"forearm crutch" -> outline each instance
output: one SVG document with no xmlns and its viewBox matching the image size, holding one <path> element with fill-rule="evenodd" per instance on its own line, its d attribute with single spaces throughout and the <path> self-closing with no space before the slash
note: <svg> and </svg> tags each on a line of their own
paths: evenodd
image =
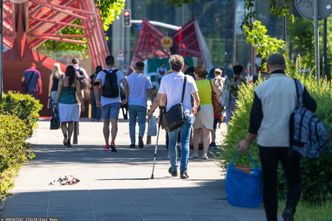
<svg viewBox="0 0 332 221">
<path fill-rule="evenodd" d="M 151 179 L 154 179 L 154 172 L 156 159 L 157 155 L 158 145 L 159 137 L 161 125 L 161 118 L 162 112 L 160 109 L 159 119 L 158 126 L 157 135 L 155 148 L 154 153 L 153 163 L 152 172 Z"/>
</svg>

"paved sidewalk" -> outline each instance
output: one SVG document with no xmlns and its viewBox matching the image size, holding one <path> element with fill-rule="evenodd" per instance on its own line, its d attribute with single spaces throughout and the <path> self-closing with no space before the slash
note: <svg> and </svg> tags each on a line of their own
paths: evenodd
<svg viewBox="0 0 332 221">
<path fill-rule="evenodd" d="M 167 153 L 164 146 L 159 147 L 158 158 L 155 170 L 155 179 L 150 180 L 154 145 L 147 146 L 143 149 L 131 149 L 127 146 L 129 142 L 128 123 L 120 122 L 118 138 L 119 153 L 105 152 L 101 149 L 103 143 L 102 130 L 102 123 L 90 122 L 84 122 L 80 123 L 79 145 L 66 149 L 62 144 L 62 136 L 60 130 L 54 131 L 49 130 L 49 122 L 40 121 L 33 137 L 29 140 L 33 145 L 32 149 L 37 154 L 36 158 L 25 165 L 16 181 L 12 196 L 8 199 L 4 210 L 0 211 L 1 217 L 58 217 L 60 221 L 202 221 L 261 221 L 265 220 L 263 209 L 248 209 L 229 206 L 226 200 L 224 185 L 224 175 L 216 161 L 212 160 L 205 161 L 199 160 L 189 162 L 189 180 L 182 180 L 178 177 L 174 178 L 169 175 L 167 171 L 169 164 L 167 158 Z M 73 175 L 81 180 L 78 184 L 67 186 L 48 185 L 50 182 L 63 175 Z M 161 133 L 160 142 L 164 143 L 165 134 Z"/>
</svg>

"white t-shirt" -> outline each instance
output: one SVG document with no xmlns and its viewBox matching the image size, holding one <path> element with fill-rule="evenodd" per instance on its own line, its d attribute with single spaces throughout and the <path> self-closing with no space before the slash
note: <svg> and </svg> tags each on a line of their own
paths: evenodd
<svg viewBox="0 0 332 221">
<path fill-rule="evenodd" d="M 127 77 L 127 79 L 129 91 L 128 105 L 137 105 L 146 107 L 147 105 L 148 90 L 152 88 L 152 85 L 150 79 L 146 76 L 142 74 L 134 72 Z"/>
<path fill-rule="evenodd" d="M 108 104 L 117 103 L 121 103 L 120 90 L 120 84 L 122 80 L 124 77 L 122 72 L 118 70 L 116 73 L 117 75 L 117 80 L 119 91 L 119 96 L 116 98 L 109 98 L 102 96 L 101 97 L 101 106 L 104 106 Z M 106 75 L 104 71 L 100 71 L 97 75 L 96 80 L 94 81 L 99 82 L 97 81 L 101 82 L 101 85 L 103 85 L 105 81 L 105 77 Z M 108 71 L 113 71 L 114 69 L 115 68 L 111 69 Z"/>
<path fill-rule="evenodd" d="M 165 94 L 167 99 L 166 111 L 167 111 L 174 105 L 181 103 L 183 85 L 184 81 L 184 76 L 185 76 L 183 72 L 179 72 L 179 73 L 174 72 L 164 76 L 161 80 L 161 84 L 158 93 L 163 94 Z M 190 76 L 186 75 L 187 80 L 186 85 L 183 102 L 184 113 L 189 115 L 192 111 L 191 98 L 192 94 L 198 92 L 197 87 L 194 79 Z"/>
</svg>

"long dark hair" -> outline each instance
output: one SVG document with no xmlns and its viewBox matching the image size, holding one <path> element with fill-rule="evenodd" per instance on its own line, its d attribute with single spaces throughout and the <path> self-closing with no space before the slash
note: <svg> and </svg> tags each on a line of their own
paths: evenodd
<svg viewBox="0 0 332 221">
<path fill-rule="evenodd" d="M 69 76 L 69 86 L 70 86 L 74 83 L 76 75 L 76 69 L 71 65 L 67 66 L 67 67 L 65 71 L 65 74 L 68 78 Z"/>
</svg>

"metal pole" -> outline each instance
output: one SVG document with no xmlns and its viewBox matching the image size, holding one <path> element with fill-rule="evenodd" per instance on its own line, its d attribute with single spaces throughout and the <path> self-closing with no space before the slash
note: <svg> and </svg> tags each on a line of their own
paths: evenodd
<svg viewBox="0 0 332 221">
<path fill-rule="evenodd" d="M 323 30 L 323 49 L 322 66 L 322 77 L 325 78 L 327 74 L 327 18 L 324 19 Z"/>
<path fill-rule="evenodd" d="M 1 5 L 0 12 L 0 19 L 1 23 L 0 24 L 0 100 L 2 99 L 3 87 L 3 0 L 0 0 L 0 7 Z"/>
<path fill-rule="evenodd" d="M 315 44 L 315 64 L 316 68 L 315 75 L 316 80 L 318 81 L 320 76 L 320 70 L 319 53 L 319 34 L 318 17 L 318 0 L 314 0 L 314 26 Z"/>
<path fill-rule="evenodd" d="M 236 36 L 236 20 L 237 4 L 235 0 L 233 4 L 234 10 L 234 14 L 233 19 L 234 17 L 233 33 L 232 46 L 233 46 L 232 61 L 233 65 L 237 64 L 236 63 L 236 39 L 237 41 Z"/>
<path fill-rule="evenodd" d="M 228 10 L 226 9 L 225 10 L 225 28 L 224 35 L 225 33 L 224 42 L 224 76 L 227 76 L 227 45 L 228 29 L 227 31 L 228 23 L 227 18 L 228 14 Z M 226 6 L 225 8 L 229 8 L 227 7 L 228 5 L 228 1 L 226 0 Z"/>
</svg>

